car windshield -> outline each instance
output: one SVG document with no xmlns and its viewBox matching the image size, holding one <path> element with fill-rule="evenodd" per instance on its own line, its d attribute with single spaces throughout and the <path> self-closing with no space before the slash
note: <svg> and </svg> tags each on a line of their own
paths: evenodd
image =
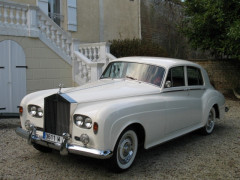
<svg viewBox="0 0 240 180">
<path fill-rule="evenodd" d="M 153 84 L 157 86 L 159 86 L 162 84 L 162 80 L 165 72 L 164 68 L 158 66 L 145 64 L 140 63 L 126 62 L 111 62 L 107 67 L 101 77 L 101 79 L 107 78 L 116 79 L 123 79 L 128 78 L 128 79 L 140 81 Z"/>
</svg>

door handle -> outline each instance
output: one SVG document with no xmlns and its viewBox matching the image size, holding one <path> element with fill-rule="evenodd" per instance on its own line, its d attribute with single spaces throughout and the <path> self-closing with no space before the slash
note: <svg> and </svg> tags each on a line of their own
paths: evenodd
<svg viewBox="0 0 240 180">
<path fill-rule="evenodd" d="M 28 66 L 16 66 L 16 68 L 26 68 L 27 70 Z"/>
<path fill-rule="evenodd" d="M 4 69 L 6 67 L 0 67 L 0 69 Z"/>
</svg>

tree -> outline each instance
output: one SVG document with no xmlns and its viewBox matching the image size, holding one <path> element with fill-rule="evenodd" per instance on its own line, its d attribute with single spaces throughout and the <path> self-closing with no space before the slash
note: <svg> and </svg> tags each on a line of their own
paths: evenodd
<svg viewBox="0 0 240 180">
<path fill-rule="evenodd" d="M 178 26 L 182 21 L 183 16 L 182 15 L 182 8 L 180 0 L 145 0 L 141 2 L 141 34 L 143 40 L 151 41 L 160 45 L 167 51 L 170 57 L 181 58 L 187 58 L 185 38 L 178 30 Z"/>
<path fill-rule="evenodd" d="M 222 57 L 233 58 L 240 57 L 240 0 L 185 0 L 184 5 L 184 9 L 185 17 L 183 21 L 184 25 L 181 29 L 182 31 L 187 37 L 190 43 L 194 48 L 198 48 L 209 51 L 218 58 L 224 58 Z"/>
</svg>

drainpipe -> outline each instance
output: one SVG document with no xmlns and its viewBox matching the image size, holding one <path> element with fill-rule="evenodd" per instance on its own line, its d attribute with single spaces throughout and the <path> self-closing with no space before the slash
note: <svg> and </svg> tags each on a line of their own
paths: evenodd
<svg viewBox="0 0 240 180">
<path fill-rule="evenodd" d="M 138 31 L 139 35 L 139 39 L 142 39 L 141 30 L 141 0 L 139 0 L 138 3 L 139 3 L 138 8 L 138 29 L 139 27 Z"/>
<path fill-rule="evenodd" d="M 103 1 L 105 0 L 99 0 L 99 42 L 104 42 L 104 10 Z"/>
</svg>

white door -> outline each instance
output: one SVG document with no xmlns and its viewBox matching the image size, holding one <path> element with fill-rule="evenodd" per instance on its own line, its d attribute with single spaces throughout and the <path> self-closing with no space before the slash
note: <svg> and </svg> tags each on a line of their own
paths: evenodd
<svg viewBox="0 0 240 180">
<path fill-rule="evenodd" d="M 25 55 L 23 50 L 21 46 L 15 42 L 10 40 L 7 40 L 0 42 L 0 113 L 17 113 L 18 111 L 18 107 L 22 98 L 26 95 L 26 64 Z"/>
</svg>

